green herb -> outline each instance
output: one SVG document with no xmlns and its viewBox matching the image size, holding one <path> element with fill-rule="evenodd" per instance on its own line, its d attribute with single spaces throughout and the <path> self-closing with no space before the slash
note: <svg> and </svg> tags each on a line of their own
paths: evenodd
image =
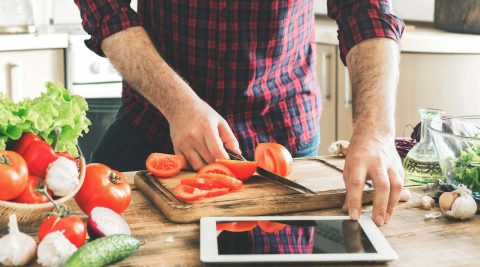
<svg viewBox="0 0 480 267">
<path fill-rule="evenodd" d="M 47 91 L 37 98 L 33 99 L 26 99 L 16 104 L 12 100 L 0 95 L 0 149 L 5 149 L 7 141 L 12 140 L 17 140 L 25 133 L 31 133 L 38 134 L 50 144 L 53 142 L 55 135 L 55 128 L 60 127 L 61 131 L 55 149 L 62 152 L 65 151 L 73 156 L 77 156 L 78 152 L 76 146 L 78 142 L 78 138 L 88 131 L 88 127 L 91 123 L 86 116 L 86 112 L 88 108 L 87 102 L 81 96 L 72 95 L 60 84 L 56 84 L 49 82 L 46 85 Z"/>
<path fill-rule="evenodd" d="M 476 191 L 480 191 L 480 146 L 476 144 L 462 151 L 460 156 L 455 162 L 455 166 L 452 171 L 452 172 L 462 184 L 464 184 L 470 189 Z"/>
</svg>

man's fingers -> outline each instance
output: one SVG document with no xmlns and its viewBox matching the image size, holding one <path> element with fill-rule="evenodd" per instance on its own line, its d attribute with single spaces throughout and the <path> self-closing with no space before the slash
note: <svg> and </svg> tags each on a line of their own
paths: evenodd
<svg viewBox="0 0 480 267">
<path fill-rule="evenodd" d="M 375 191 L 373 202 L 373 211 L 372 216 L 375 222 L 379 226 L 383 226 L 385 219 L 386 213 L 390 192 L 390 186 L 389 177 L 386 169 L 382 168 L 377 168 L 372 170 L 369 174 L 369 176 L 372 180 Z"/>
<path fill-rule="evenodd" d="M 360 216 L 361 209 L 362 203 L 362 198 L 365 181 L 366 173 L 363 168 L 354 168 L 344 174 L 344 178 L 346 186 L 347 195 L 346 200 L 348 204 L 348 210 L 350 218 L 354 220 L 358 220 Z"/>
<path fill-rule="evenodd" d="M 229 159 L 228 155 L 223 146 L 223 144 L 222 140 L 219 135 L 219 131 L 218 131 L 217 127 L 213 127 L 211 130 L 206 132 L 204 136 L 204 141 L 208 150 L 212 156 L 216 159 Z"/>
<path fill-rule="evenodd" d="M 396 206 L 397 205 L 400 198 L 400 195 L 403 189 L 403 177 L 400 173 L 390 168 L 388 172 L 390 184 L 390 191 L 388 203 L 385 220 L 385 224 L 389 222 Z"/>
<path fill-rule="evenodd" d="M 197 151 L 193 149 L 190 149 L 184 152 L 182 151 L 190 165 L 194 170 L 197 170 L 206 165 L 206 163 L 198 153 Z"/>
<path fill-rule="evenodd" d="M 241 154 L 241 152 L 238 141 L 233 133 L 230 128 L 227 122 L 225 121 L 221 121 L 218 128 L 220 138 L 221 138 L 222 142 L 226 148 L 237 154 Z"/>
</svg>

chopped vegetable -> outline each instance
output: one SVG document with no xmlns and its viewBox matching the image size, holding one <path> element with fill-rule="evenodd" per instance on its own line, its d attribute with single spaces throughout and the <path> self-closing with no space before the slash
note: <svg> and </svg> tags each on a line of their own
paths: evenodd
<svg viewBox="0 0 480 267">
<path fill-rule="evenodd" d="M 0 239 L 0 264 L 7 266 L 21 266 L 25 265 L 31 261 L 35 254 L 36 248 L 36 244 L 33 238 L 26 234 L 19 231 L 16 215 L 13 214 L 9 216 L 9 233 Z"/>
<path fill-rule="evenodd" d="M 197 174 L 196 177 L 201 178 L 205 178 L 203 179 L 210 180 L 206 183 L 211 185 L 211 188 L 228 188 L 232 190 L 237 190 L 241 188 L 243 184 L 244 183 L 240 180 L 236 178 L 230 176 L 219 174 L 209 173 L 205 173 L 203 174 Z"/>
<path fill-rule="evenodd" d="M 153 153 L 146 159 L 146 167 L 149 172 L 156 176 L 160 178 L 168 178 L 177 175 L 186 164 L 185 158 L 182 156 L 174 155 L 159 153 Z"/>
<path fill-rule="evenodd" d="M 77 247 L 70 242 L 60 231 L 56 231 L 46 235 L 44 239 L 40 243 L 38 247 L 37 256 L 38 257 L 37 262 L 43 266 L 48 267 L 59 267 L 63 266 L 70 256 L 76 251 L 77 251 Z"/>
<path fill-rule="evenodd" d="M 107 208 L 101 207 L 95 207 L 90 213 L 88 221 L 87 228 L 89 235 L 90 239 L 118 234 L 122 234 L 129 235 L 131 234 L 129 226 L 125 221 L 119 214 L 112 210 Z"/>
<path fill-rule="evenodd" d="M 179 199 L 186 202 L 192 202 L 203 198 L 207 196 L 208 192 L 205 190 L 190 186 L 186 185 L 178 185 L 173 189 L 172 193 Z"/>
<path fill-rule="evenodd" d="M 18 103 L 16 103 L 4 96 L 0 96 L 0 149 L 5 149 L 7 141 L 20 139 L 24 133 L 32 133 L 37 134 L 43 138 L 47 143 L 52 144 L 55 137 L 55 130 L 60 126 L 61 132 L 54 150 L 61 151 L 66 151 L 73 156 L 78 156 L 77 145 L 77 140 L 84 132 L 88 132 L 88 127 L 91 123 L 86 116 L 86 111 L 89 109 L 87 103 L 83 97 L 70 94 L 61 84 L 55 84 L 50 82 L 46 84 L 47 91 L 37 98 L 33 99 L 26 99 Z"/>
<path fill-rule="evenodd" d="M 280 144 L 274 143 L 259 143 L 255 150 L 255 160 L 258 164 L 258 166 L 281 176 L 287 176 L 291 173 L 293 160 L 291 155 L 289 151 L 285 147 Z"/>
<path fill-rule="evenodd" d="M 100 238 L 88 243 L 75 252 L 68 260 L 65 265 L 65 267 L 82 267 L 86 266 L 93 267 L 101 267 L 123 259 L 131 255 L 137 251 L 140 246 L 140 241 L 132 236 L 128 235 L 114 235 Z"/>
<path fill-rule="evenodd" d="M 217 159 L 215 163 L 223 165 L 225 166 L 233 172 L 235 177 L 240 180 L 244 181 L 250 178 L 255 172 L 257 167 L 257 163 L 251 161 L 231 160 Z"/>
<path fill-rule="evenodd" d="M 461 154 L 455 163 L 455 166 L 452 171 L 453 175 L 455 175 L 459 181 L 461 183 L 465 185 L 470 189 L 476 191 L 480 191 L 480 147 L 478 144 L 474 144 L 473 146 L 462 151 Z"/>
<path fill-rule="evenodd" d="M 213 164 L 210 164 L 203 167 L 199 169 L 198 174 L 211 173 L 228 175 L 229 176 L 235 177 L 234 173 L 227 167 L 221 164 L 215 164 L 217 163 Z"/>
</svg>

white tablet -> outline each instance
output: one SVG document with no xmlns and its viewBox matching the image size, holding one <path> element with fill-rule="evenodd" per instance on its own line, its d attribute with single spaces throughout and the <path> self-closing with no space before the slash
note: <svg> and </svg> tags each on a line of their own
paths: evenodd
<svg viewBox="0 0 480 267">
<path fill-rule="evenodd" d="M 265 262 L 342 262 L 365 261 L 389 261 L 398 259 L 398 257 L 370 217 L 364 215 L 357 221 L 350 220 L 348 216 L 302 216 L 248 217 L 205 217 L 201 219 L 200 228 L 200 257 L 202 262 L 209 263 L 242 263 Z"/>
</svg>

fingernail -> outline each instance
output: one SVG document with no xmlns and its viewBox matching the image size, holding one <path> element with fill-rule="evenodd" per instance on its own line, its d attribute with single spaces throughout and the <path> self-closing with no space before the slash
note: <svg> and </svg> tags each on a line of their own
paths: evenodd
<svg viewBox="0 0 480 267">
<path fill-rule="evenodd" d="M 352 209 L 349 214 L 350 218 L 353 220 L 358 220 L 360 215 L 360 214 L 359 210 L 355 209 Z"/>
<path fill-rule="evenodd" d="M 381 215 L 377 215 L 375 218 L 375 224 L 376 222 L 377 226 L 381 226 L 379 227 L 383 226 L 384 222 L 384 217 Z"/>
</svg>

